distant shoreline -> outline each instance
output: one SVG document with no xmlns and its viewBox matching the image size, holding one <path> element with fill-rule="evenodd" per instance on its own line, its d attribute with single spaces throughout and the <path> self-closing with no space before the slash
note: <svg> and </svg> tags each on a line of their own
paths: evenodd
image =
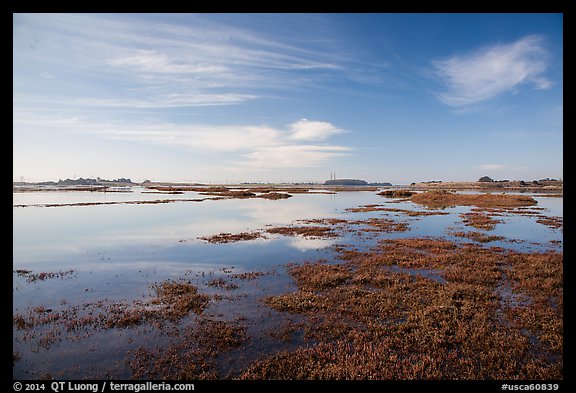
<svg viewBox="0 0 576 393">
<path fill-rule="evenodd" d="M 60 191 L 122 192 L 129 192 L 129 187 L 140 186 L 152 189 L 159 187 L 193 191 L 198 188 L 206 189 L 226 187 L 231 190 L 250 189 L 265 187 L 281 190 L 297 187 L 303 190 L 358 191 L 377 191 L 382 189 L 399 188 L 416 191 L 427 191 L 437 189 L 442 190 L 463 191 L 468 190 L 492 192 L 527 192 L 558 193 L 563 194 L 563 181 L 555 180 L 546 180 L 542 181 L 534 181 L 529 183 L 520 181 L 467 182 L 428 182 L 412 183 L 408 185 L 392 185 L 388 186 L 368 185 L 330 185 L 315 183 L 253 183 L 231 184 L 211 184 L 164 182 L 124 183 L 89 185 L 48 185 L 36 183 L 13 182 L 13 192 Z"/>
</svg>

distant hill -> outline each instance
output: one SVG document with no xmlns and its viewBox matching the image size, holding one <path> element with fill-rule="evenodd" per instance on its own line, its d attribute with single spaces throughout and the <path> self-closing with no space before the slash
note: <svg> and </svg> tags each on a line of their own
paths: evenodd
<svg viewBox="0 0 576 393">
<path fill-rule="evenodd" d="M 334 180 L 328 180 L 324 182 L 324 185 L 338 185 L 343 186 L 341 185 L 361 186 L 368 185 L 367 181 L 356 179 L 336 179 Z"/>
<path fill-rule="evenodd" d="M 391 183 L 387 182 L 376 182 L 374 183 L 370 183 L 367 185 L 372 186 L 376 186 L 391 187 L 392 185 Z"/>
<path fill-rule="evenodd" d="M 128 178 L 120 178 L 112 180 L 101 179 L 99 178 L 95 179 L 91 178 L 80 178 L 75 180 L 71 179 L 61 180 L 61 179 L 57 182 L 52 181 L 37 183 L 39 185 L 55 185 L 60 186 L 83 185 L 93 185 L 116 184 L 135 184 Z"/>
</svg>

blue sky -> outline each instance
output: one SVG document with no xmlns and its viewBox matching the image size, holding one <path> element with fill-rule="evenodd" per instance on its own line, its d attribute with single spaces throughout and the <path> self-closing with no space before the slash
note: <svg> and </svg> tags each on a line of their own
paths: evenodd
<svg viewBox="0 0 576 393">
<path fill-rule="evenodd" d="M 135 180 L 218 183 L 325 181 L 333 171 L 340 178 L 357 178 L 401 184 L 428 180 L 473 181 L 486 175 L 495 179 L 526 180 L 563 177 L 563 50 L 561 14 L 13 14 L 13 180 L 38 181 L 80 177 L 128 178 Z"/>
</svg>

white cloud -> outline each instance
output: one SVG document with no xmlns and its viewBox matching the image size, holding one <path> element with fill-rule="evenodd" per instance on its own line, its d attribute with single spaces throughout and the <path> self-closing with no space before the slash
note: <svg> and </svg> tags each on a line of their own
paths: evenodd
<svg viewBox="0 0 576 393">
<path fill-rule="evenodd" d="M 127 108 L 135 108 L 139 109 L 154 108 L 169 108 L 186 107 L 205 106 L 226 105 L 237 104 L 257 97 L 253 95 L 229 93 L 209 93 L 187 94 L 172 93 L 166 94 L 158 95 L 143 99 L 103 99 L 91 98 L 72 100 L 73 99 L 64 100 L 70 105 L 78 104 L 88 107 Z"/>
<path fill-rule="evenodd" d="M 280 131 L 264 126 L 241 126 L 186 125 L 179 125 L 168 123 L 159 123 L 146 125 L 96 125 L 80 128 L 85 132 L 94 133 L 109 139 L 132 141 L 158 145 L 171 146 L 192 151 L 215 152 L 237 152 L 250 151 L 258 148 L 278 145 L 280 141 L 279 136 Z"/>
<path fill-rule="evenodd" d="M 86 113 L 98 108 L 117 109 L 115 108 L 134 109 L 153 109 L 176 108 L 238 104 L 250 100 L 257 99 L 256 95 L 233 93 L 194 93 L 190 92 L 186 93 L 175 93 L 157 94 L 149 96 L 143 95 L 137 98 L 122 97 L 114 98 L 74 98 L 70 96 L 62 97 L 52 97 L 45 95 L 27 95 L 17 94 L 13 95 L 14 109 L 33 110 L 51 110 L 55 108 L 59 109 L 64 108 L 69 112 L 71 109 L 80 110 Z"/>
<path fill-rule="evenodd" d="M 221 65 L 197 63 L 178 62 L 170 58 L 167 54 L 161 53 L 155 50 L 136 50 L 133 54 L 118 56 L 106 61 L 109 65 L 116 66 L 125 67 L 134 71 L 161 73 L 221 73 L 227 71 L 227 67 Z"/>
<path fill-rule="evenodd" d="M 164 122 L 135 124 L 118 122 L 114 123 L 93 122 L 77 117 L 64 117 L 56 115 L 41 115 L 33 112 L 15 111 L 13 115 L 14 128 L 35 128 L 43 130 L 55 130 L 73 133 L 85 133 L 99 136 L 106 139 L 128 141 L 159 146 L 169 146 L 194 152 L 231 154 L 229 162 L 238 167 L 255 169 L 286 168 L 302 168 L 319 166 L 326 161 L 349 153 L 352 149 L 346 146 L 311 144 L 309 140 L 304 144 L 298 144 L 306 138 L 294 139 L 294 125 L 303 121 L 290 124 L 285 130 L 264 125 L 226 125 L 222 126 L 193 124 L 177 124 Z M 306 121 L 317 132 L 310 132 L 306 139 L 326 139 L 333 135 L 338 128 L 327 122 Z"/>
<path fill-rule="evenodd" d="M 312 121 L 305 119 L 303 119 L 289 125 L 289 127 L 292 133 L 292 139 L 299 140 L 306 140 L 315 141 L 324 140 L 336 134 L 344 132 L 342 130 L 327 122 L 316 121 Z"/>
<path fill-rule="evenodd" d="M 488 171 L 498 171 L 507 168 L 507 166 L 502 164 L 483 164 L 479 166 L 479 170 L 480 169 Z"/>
<path fill-rule="evenodd" d="M 535 35 L 531 35 L 509 44 L 501 44 L 486 48 L 466 56 L 457 56 L 434 62 L 437 74 L 446 85 L 447 89 L 444 93 L 438 94 L 439 100 L 448 105 L 458 107 L 474 104 L 487 100 L 505 92 L 510 91 L 525 83 L 532 83 L 536 89 L 549 89 L 553 84 L 541 75 L 548 66 L 548 54 L 543 44 L 543 37 Z"/>
</svg>

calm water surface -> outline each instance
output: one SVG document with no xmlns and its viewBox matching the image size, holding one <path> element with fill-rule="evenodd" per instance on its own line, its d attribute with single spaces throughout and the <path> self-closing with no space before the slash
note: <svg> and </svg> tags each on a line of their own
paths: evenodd
<svg viewBox="0 0 576 393">
<path fill-rule="evenodd" d="M 270 318 L 262 318 L 262 307 L 256 299 L 262 294 L 281 293 L 294 286 L 284 267 L 285 263 L 334 258 L 333 244 L 349 244 L 362 249 L 373 245 L 378 239 L 429 236 L 461 241 L 471 241 L 453 236 L 456 231 L 478 231 L 506 238 L 488 244 L 523 251 L 562 250 L 562 230 L 550 228 L 535 221 L 540 217 L 512 214 L 497 218 L 504 221 L 488 232 L 464 226 L 460 214 L 470 211 L 470 207 L 446 208 L 447 215 L 409 217 L 401 213 L 379 211 L 353 214 L 345 209 L 378 203 L 384 207 L 422 211 L 427 209 L 411 202 L 384 198 L 373 192 L 340 192 L 336 194 L 297 194 L 286 200 L 245 199 L 207 200 L 196 202 L 178 200 L 208 197 L 194 192 L 179 194 L 153 194 L 140 187 L 133 187 L 131 192 L 122 193 L 82 192 L 35 192 L 13 193 L 13 269 L 27 269 L 35 273 L 73 271 L 59 278 L 28 282 L 24 276 L 13 274 L 13 313 L 23 313 L 36 306 L 56 309 L 103 300 L 124 302 L 151 296 L 151 285 L 167 279 L 217 277 L 226 272 L 273 271 L 255 282 L 249 281 L 237 291 L 246 300 L 235 304 L 232 314 L 250 318 L 260 318 L 259 323 L 272 323 Z M 92 334 L 81 340 L 62 340 L 45 349 L 24 337 L 24 333 L 14 329 L 14 349 L 20 356 L 13 369 L 14 378 L 37 378 L 46 374 L 67 378 L 100 377 L 108 371 L 117 378 L 131 376 L 124 363 L 125 352 L 146 341 L 150 333 L 139 329 L 113 330 Z M 269 226 L 304 225 L 297 220 L 328 218 L 359 220 L 372 217 L 384 217 L 408 223 L 408 231 L 379 234 L 374 237 L 360 237 L 348 232 L 337 238 L 312 239 L 263 233 Z M 198 238 L 226 232 L 235 233 L 261 231 L 267 238 L 227 244 L 210 244 Z M 532 195 L 538 202 L 538 214 L 553 217 L 563 217 L 563 198 Z M 49 204 L 149 201 L 167 198 L 176 202 L 157 204 L 122 204 L 46 207 L 40 205 Z M 211 307 L 217 316 L 231 310 L 225 301 Z M 201 292 L 209 293 L 214 289 L 202 287 Z M 75 357 L 80 355 L 83 360 L 80 366 Z M 165 338 L 155 337 L 160 344 Z"/>
</svg>

